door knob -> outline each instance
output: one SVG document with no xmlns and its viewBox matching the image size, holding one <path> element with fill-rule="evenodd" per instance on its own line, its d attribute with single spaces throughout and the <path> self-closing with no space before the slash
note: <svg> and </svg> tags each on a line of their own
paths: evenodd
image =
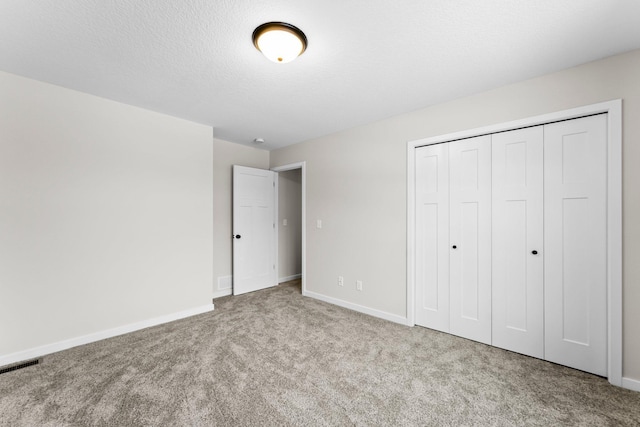
<svg viewBox="0 0 640 427">
<path fill-rule="evenodd" d="M 240 239 L 241 237 L 241 235 L 237 234 L 239 235 L 235 235 L 236 240 L 237 239 Z"/>
<path fill-rule="evenodd" d="M 537 250 L 533 250 L 531 253 L 534 255 L 537 255 L 538 253 L 538 251 Z"/>
<path fill-rule="evenodd" d="M 458 246 L 454 245 L 453 244 L 452 249 L 457 249 L 457 247 Z"/>
</svg>

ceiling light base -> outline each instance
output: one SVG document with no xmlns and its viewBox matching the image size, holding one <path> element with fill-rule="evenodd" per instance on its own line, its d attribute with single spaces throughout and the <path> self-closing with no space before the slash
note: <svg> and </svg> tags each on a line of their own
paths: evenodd
<svg viewBox="0 0 640 427">
<path fill-rule="evenodd" d="M 282 22 L 270 22 L 258 26 L 254 31 L 252 37 L 254 45 L 266 57 L 272 61 L 278 63 L 285 63 L 293 61 L 306 50 L 308 42 L 304 33 L 296 27 L 290 24 Z"/>
</svg>

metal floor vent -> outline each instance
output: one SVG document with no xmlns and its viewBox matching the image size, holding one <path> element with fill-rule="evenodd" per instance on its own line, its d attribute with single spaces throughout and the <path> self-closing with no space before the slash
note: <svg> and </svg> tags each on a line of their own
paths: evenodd
<svg viewBox="0 0 640 427">
<path fill-rule="evenodd" d="M 0 374 L 2 374 L 6 373 L 25 368 L 31 366 L 39 364 L 41 361 L 41 359 L 33 359 L 35 360 L 26 361 L 12 366 L 1 368 L 0 369 Z"/>
</svg>

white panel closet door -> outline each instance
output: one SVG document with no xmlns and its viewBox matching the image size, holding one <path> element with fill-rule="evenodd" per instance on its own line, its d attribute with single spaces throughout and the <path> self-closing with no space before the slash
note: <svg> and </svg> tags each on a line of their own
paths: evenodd
<svg viewBox="0 0 640 427">
<path fill-rule="evenodd" d="M 545 174 L 544 178 L 545 230 L 545 359 L 554 362 L 603 376 L 607 375 L 607 326 L 606 305 L 607 300 L 606 237 L 607 131 L 606 114 L 584 118 L 544 126 L 544 150 Z"/>
<path fill-rule="evenodd" d="M 416 210 L 415 214 L 416 228 L 416 267 L 415 272 L 416 294 L 416 324 L 449 333 L 449 173 L 448 144 L 437 144 L 416 149 L 415 164 L 416 175 L 415 190 Z"/>
<path fill-rule="evenodd" d="M 456 335 L 489 344 L 491 343 L 491 136 L 487 135 L 449 143 L 450 187 L 450 311 L 450 332 Z"/>
<path fill-rule="evenodd" d="M 492 266 L 492 345 L 538 358 L 544 358 L 543 243 L 543 127 L 539 126 L 492 135 Z"/>
</svg>

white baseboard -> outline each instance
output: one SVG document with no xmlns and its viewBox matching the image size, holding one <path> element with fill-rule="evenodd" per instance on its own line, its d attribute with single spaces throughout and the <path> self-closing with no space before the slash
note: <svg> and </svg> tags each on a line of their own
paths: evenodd
<svg viewBox="0 0 640 427">
<path fill-rule="evenodd" d="M 393 322 L 407 326 L 407 318 L 386 312 L 374 309 L 335 298 L 313 292 L 305 291 L 303 295 L 339 306 L 345 308 Z"/>
<path fill-rule="evenodd" d="M 213 293 L 213 299 L 219 298 L 227 296 L 232 295 L 232 289 L 231 288 L 227 289 L 219 290 Z"/>
<path fill-rule="evenodd" d="M 37 358 L 74 347 L 121 335 L 154 326 L 212 311 L 215 309 L 213 303 L 208 305 L 194 308 L 122 326 L 74 338 L 5 355 L 0 355 L 0 366 L 9 365 L 14 363 Z"/>
<path fill-rule="evenodd" d="M 285 277 L 278 279 L 278 283 L 288 282 L 289 281 L 299 279 L 303 276 L 300 274 L 296 274 L 294 275 L 293 275 Z"/>
<path fill-rule="evenodd" d="M 631 390 L 640 392 L 640 381 L 638 380 L 623 377 L 622 380 L 622 387 Z"/>
</svg>

